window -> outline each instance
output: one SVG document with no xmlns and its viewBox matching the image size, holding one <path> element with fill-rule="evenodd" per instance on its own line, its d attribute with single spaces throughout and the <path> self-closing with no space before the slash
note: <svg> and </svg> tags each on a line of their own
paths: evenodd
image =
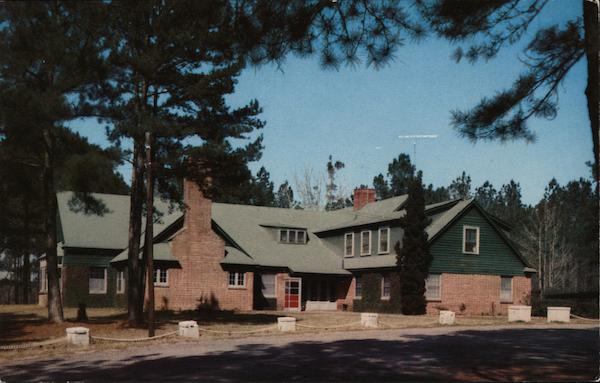
<svg viewBox="0 0 600 383">
<path fill-rule="evenodd" d="M 107 269 L 100 267 L 91 267 L 89 275 L 89 294 L 105 294 L 107 291 Z"/>
<path fill-rule="evenodd" d="M 388 276 L 384 276 L 383 275 L 382 280 L 381 299 L 388 299 L 390 298 L 391 286 L 391 278 Z"/>
<path fill-rule="evenodd" d="M 47 275 L 47 271 L 46 267 L 40 267 L 39 276 L 39 282 L 40 286 L 39 288 L 41 293 L 45 293 L 47 292 L 48 282 Z"/>
<path fill-rule="evenodd" d="M 358 277 L 355 277 L 355 298 L 357 299 L 361 299 L 362 297 L 362 281 L 360 276 L 356 276 Z"/>
<path fill-rule="evenodd" d="M 229 283 L 229 287 L 237 288 L 244 287 L 245 287 L 245 273 L 237 272 L 229 272 L 229 278 L 228 276 Z"/>
<path fill-rule="evenodd" d="M 262 276 L 261 274 L 262 286 L 262 292 L 264 297 L 271 298 L 276 297 L 276 275 L 274 274 L 263 274 Z"/>
<path fill-rule="evenodd" d="M 389 242 L 390 228 L 380 228 L 379 231 L 379 244 L 378 253 L 382 254 L 389 253 Z"/>
<path fill-rule="evenodd" d="M 119 294 L 123 294 L 125 291 L 125 272 L 123 271 L 119 271 L 117 272 L 116 283 L 116 293 Z"/>
<path fill-rule="evenodd" d="M 344 252 L 344 256 L 349 257 L 355 256 L 354 255 L 354 233 L 346 233 L 344 239 L 345 237 L 345 241 L 344 248 L 345 248 Z"/>
<path fill-rule="evenodd" d="M 477 227 L 463 226 L 463 252 L 470 254 L 479 254 L 479 228 Z"/>
<path fill-rule="evenodd" d="M 501 277 L 501 285 L 500 298 L 501 302 L 512 302 L 512 277 Z"/>
<path fill-rule="evenodd" d="M 371 253 L 371 231 L 365 231 L 361 232 L 361 255 L 370 255 Z"/>
<path fill-rule="evenodd" d="M 166 269 L 158 268 L 154 270 L 154 285 L 157 286 L 168 286 L 168 269 Z"/>
<path fill-rule="evenodd" d="M 302 244 L 306 243 L 306 230 L 298 230 L 280 229 L 279 241 L 283 243 L 297 243 Z"/>
<path fill-rule="evenodd" d="M 426 293 L 425 295 L 427 300 L 441 300 L 441 274 L 430 274 L 425 281 Z"/>
</svg>

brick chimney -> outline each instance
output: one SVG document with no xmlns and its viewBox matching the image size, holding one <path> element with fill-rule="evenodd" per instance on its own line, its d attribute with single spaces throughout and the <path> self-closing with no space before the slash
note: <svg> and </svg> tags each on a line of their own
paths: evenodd
<svg viewBox="0 0 600 383">
<path fill-rule="evenodd" d="M 187 208 L 185 212 L 184 225 L 192 230 L 211 230 L 211 217 L 212 201 L 210 198 L 206 198 L 198 185 L 195 181 L 184 179 L 184 202 Z"/>
<path fill-rule="evenodd" d="M 354 190 L 354 210 L 358 210 L 365 206 L 366 204 L 371 202 L 375 202 L 376 198 L 376 193 L 375 189 L 367 188 L 358 188 Z"/>
</svg>

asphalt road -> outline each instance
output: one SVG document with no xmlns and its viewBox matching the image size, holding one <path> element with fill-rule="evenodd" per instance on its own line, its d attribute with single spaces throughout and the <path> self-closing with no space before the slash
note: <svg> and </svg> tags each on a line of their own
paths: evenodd
<svg viewBox="0 0 600 383">
<path fill-rule="evenodd" d="M 162 381 L 171 380 L 182 381 L 199 380 L 219 382 L 240 381 L 315 381 L 332 380 L 337 381 L 436 380 L 505 381 L 533 380 L 538 381 L 580 381 L 593 380 L 598 376 L 600 347 L 598 327 L 584 326 L 557 326 L 553 328 L 531 325 L 526 328 L 483 327 L 472 329 L 454 327 L 446 328 L 341 332 L 214 340 L 138 346 L 126 350 L 90 351 L 44 359 L 18 361 L 0 365 L 0 380 L 6 382 L 37 381 Z"/>
</svg>

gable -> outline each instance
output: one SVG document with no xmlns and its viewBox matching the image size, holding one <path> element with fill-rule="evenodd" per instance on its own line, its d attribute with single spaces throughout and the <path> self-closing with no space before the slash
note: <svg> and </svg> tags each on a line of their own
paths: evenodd
<svg viewBox="0 0 600 383">
<path fill-rule="evenodd" d="M 433 257 L 430 273 L 458 273 L 504 275 L 524 275 L 524 269 L 527 265 L 523 263 L 516 252 L 482 213 L 473 204 L 461 216 L 434 239 L 430 246 L 430 251 Z M 479 254 L 464 254 L 462 249 L 463 243 L 463 226 L 474 226 L 480 228 Z"/>
</svg>

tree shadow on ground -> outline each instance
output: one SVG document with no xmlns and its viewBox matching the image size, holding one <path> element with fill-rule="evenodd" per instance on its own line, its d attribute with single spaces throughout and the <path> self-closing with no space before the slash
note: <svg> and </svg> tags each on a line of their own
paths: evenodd
<svg viewBox="0 0 600 383">
<path fill-rule="evenodd" d="M 39 380 L 95 380 L 108 381 L 131 380 L 139 381 L 200 380 L 225 382 L 242 380 L 267 381 L 374 381 L 425 380 L 513 381 L 517 380 L 558 381 L 593 380 L 598 373 L 599 365 L 598 358 L 599 346 L 597 329 L 503 329 L 491 331 L 462 331 L 441 335 L 403 335 L 397 331 L 382 332 L 387 339 L 375 339 L 320 341 L 316 340 L 285 342 L 278 338 L 255 338 L 231 341 L 187 343 L 152 347 L 152 353 L 141 351 L 136 356 L 124 355 L 127 359 L 114 360 L 108 353 L 96 354 L 91 357 L 66 358 L 16 364 L 3 367 L 3 379 L 19 381 L 34 379 Z"/>
<path fill-rule="evenodd" d="M 10 340 L 20 338 L 30 333 L 26 330 L 26 326 L 39 323 L 43 323 L 45 319 L 33 314 L 0 313 L 0 344 L 7 344 L 14 343 Z"/>
<path fill-rule="evenodd" d="M 242 313 L 229 310 L 188 310 L 175 312 L 163 310 L 156 313 L 157 321 L 169 323 L 176 323 L 183 320 L 195 320 L 200 324 L 246 324 L 250 325 L 255 324 L 274 324 L 281 315 L 265 313 Z"/>
</svg>

